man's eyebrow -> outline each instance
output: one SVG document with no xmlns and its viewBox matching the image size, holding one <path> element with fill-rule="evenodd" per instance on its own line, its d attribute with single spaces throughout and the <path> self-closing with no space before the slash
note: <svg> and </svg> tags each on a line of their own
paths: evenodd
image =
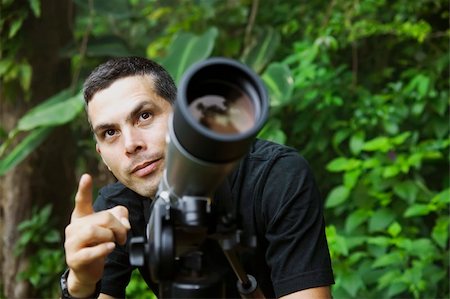
<svg viewBox="0 0 450 299">
<path fill-rule="evenodd" d="M 147 101 L 143 101 L 139 103 L 138 103 L 130 113 L 127 118 L 126 121 L 134 120 L 137 115 L 144 109 L 142 108 L 150 108 L 154 109 L 155 107 L 155 105 L 151 102 Z"/>
<path fill-rule="evenodd" d="M 95 135 L 99 136 L 101 132 L 111 128 L 115 125 L 112 123 L 103 123 L 103 124 L 96 125 L 94 129 L 93 127 L 93 131 Z"/>
</svg>

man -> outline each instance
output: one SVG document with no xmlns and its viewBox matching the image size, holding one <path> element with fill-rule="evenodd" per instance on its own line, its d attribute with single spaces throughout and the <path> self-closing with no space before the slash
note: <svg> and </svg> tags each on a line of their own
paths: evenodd
<svg viewBox="0 0 450 299">
<path fill-rule="evenodd" d="M 92 178 L 88 175 L 83 175 L 80 180 L 70 224 L 66 228 L 65 252 L 68 269 L 62 278 L 63 297 L 90 298 L 100 293 L 100 298 L 123 297 L 133 269 L 129 264 L 128 243 L 131 237 L 144 235 L 151 207 L 151 201 L 155 196 L 164 167 L 165 159 L 166 133 L 168 129 L 168 122 L 176 96 L 176 89 L 172 79 L 160 65 L 143 58 L 129 57 L 111 60 L 95 69 L 85 82 L 84 93 L 88 118 L 96 139 L 96 149 L 118 182 L 103 188 L 93 207 L 92 200 Z M 321 200 L 313 177 L 305 160 L 293 149 L 258 139 L 228 179 L 231 197 L 237 209 L 237 217 L 244 231 L 255 232 L 259 246 L 242 261 L 246 271 L 255 276 L 266 297 L 301 298 L 330 298 L 330 285 L 334 282 L 325 234 Z M 144 267 L 139 270 L 151 288 L 156 288 Z"/>
</svg>

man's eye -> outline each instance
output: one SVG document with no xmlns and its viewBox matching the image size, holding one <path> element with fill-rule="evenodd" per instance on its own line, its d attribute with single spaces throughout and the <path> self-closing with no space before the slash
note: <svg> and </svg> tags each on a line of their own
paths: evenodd
<svg viewBox="0 0 450 299">
<path fill-rule="evenodd" d="M 104 134 L 106 136 L 104 137 L 109 137 L 114 136 L 114 135 L 116 131 L 113 129 L 110 129 L 106 130 Z"/>
<path fill-rule="evenodd" d="M 141 118 L 145 120 L 151 117 L 151 114 L 148 112 L 144 112 L 141 114 Z"/>
</svg>

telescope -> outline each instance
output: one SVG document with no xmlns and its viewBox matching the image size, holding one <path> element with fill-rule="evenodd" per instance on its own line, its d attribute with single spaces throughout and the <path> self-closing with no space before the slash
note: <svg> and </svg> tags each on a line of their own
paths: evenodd
<svg viewBox="0 0 450 299">
<path fill-rule="evenodd" d="M 159 284 L 159 298 L 221 298 L 224 293 L 223 279 L 215 272 L 205 268 L 203 246 L 207 239 L 218 242 L 237 278 L 236 287 L 243 298 L 259 298 L 263 297 L 255 279 L 244 271 L 236 255 L 236 248 L 240 246 L 256 246 L 255 237 L 245 238 L 243 233 L 233 222 L 232 211 L 213 211 L 215 192 L 246 154 L 268 116 L 268 102 L 267 93 L 259 77 L 248 67 L 234 60 L 220 57 L 208 59 L 193 65 L 185 72 L 180 82 L 173 112 L 169 120 L 165 167 L 157 193 L 152 205 L 152 209 L 145 236 L 133 238 L 130 243 L 130 263 L 135 266 L 147 266 L 153 280 Z"/>
</svg>

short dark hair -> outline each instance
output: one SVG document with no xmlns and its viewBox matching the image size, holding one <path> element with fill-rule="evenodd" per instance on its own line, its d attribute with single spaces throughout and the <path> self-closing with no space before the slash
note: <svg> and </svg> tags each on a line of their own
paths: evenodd
<svg viewBox="0 0 450 299">
<path fill-rule="evenodd" d="M 96 92 L 107 88 L 114 82 L 119 79 L 131 76 L 142 75 L 150 75 L 154 81 L 155 91 L 157 94 L 172 104 L 176 98 L 176 86 L 170 74 L 159 64 L 151 60 L 141 57 L 121 57 L 111 59 L 95 68 L 85 81 L 84 83 L 83 90 L 84 98 L 87 105 Z"/>
</svg>

